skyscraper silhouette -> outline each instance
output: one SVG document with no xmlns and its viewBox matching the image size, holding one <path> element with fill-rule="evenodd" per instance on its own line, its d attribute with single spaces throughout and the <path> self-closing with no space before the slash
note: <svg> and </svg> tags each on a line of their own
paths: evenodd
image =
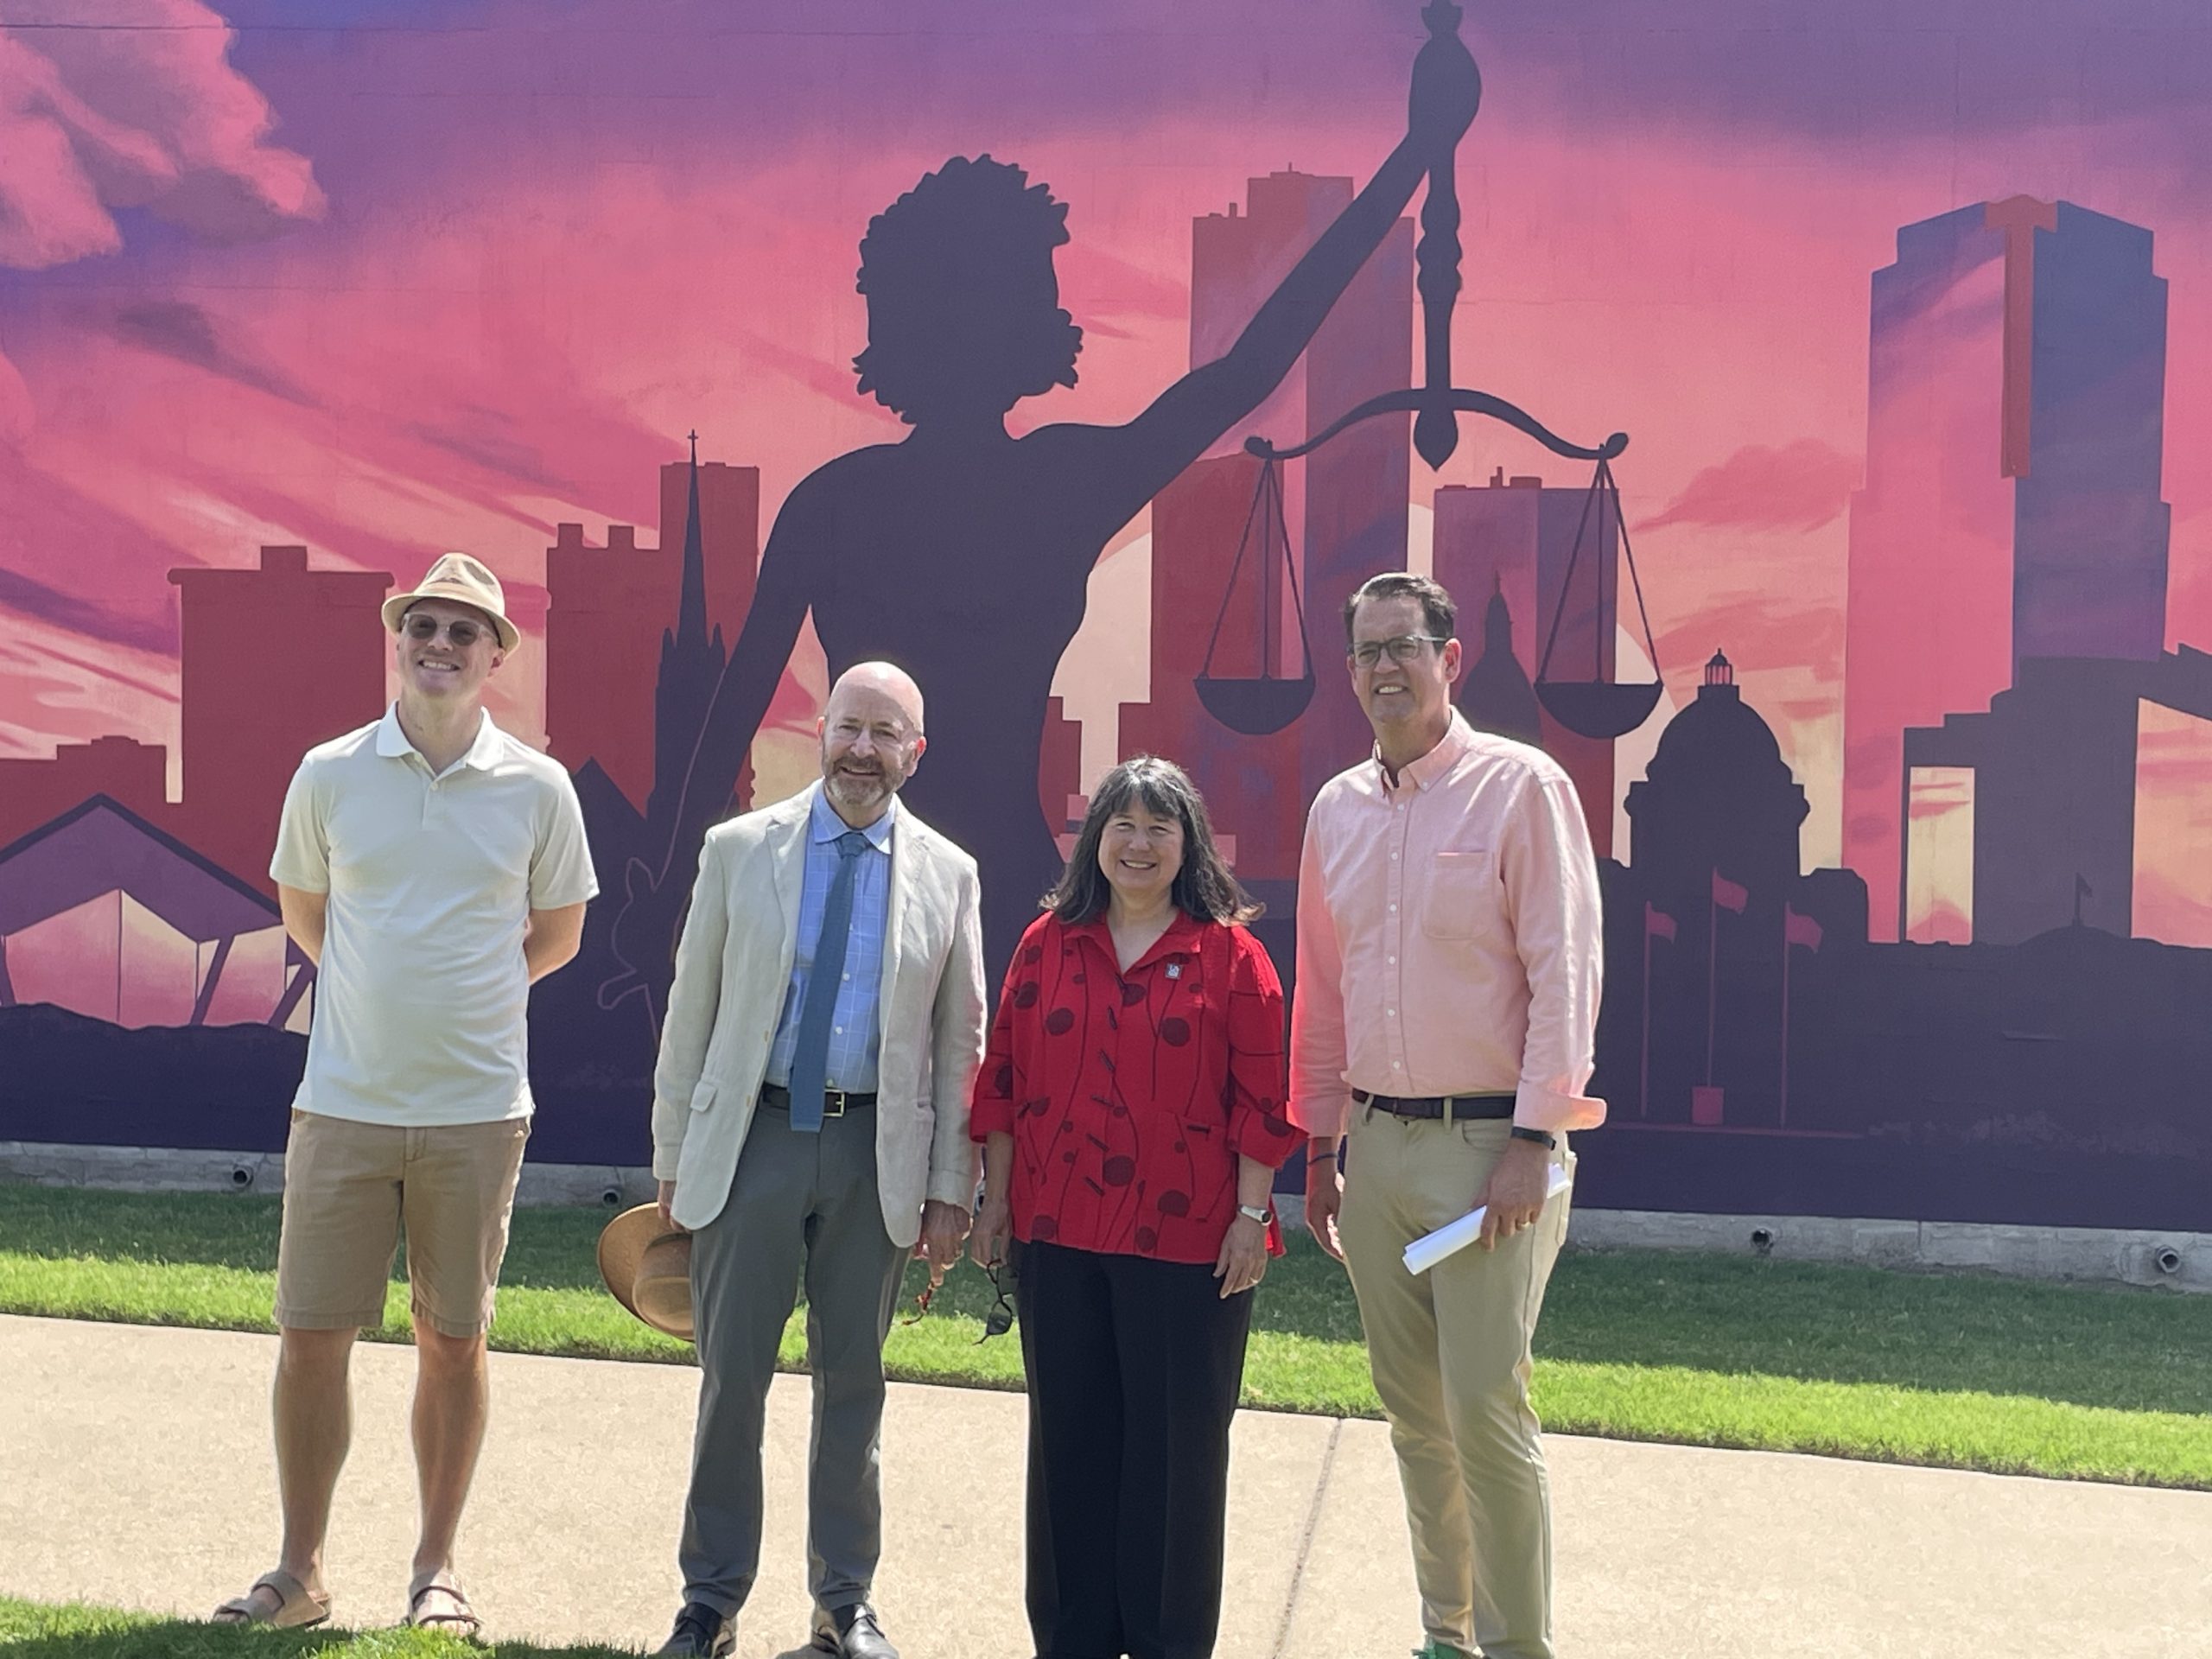
<svg viewBox="0 0 2212 1659">
<path fill-rule="evenodd" d="M 1250 518 L 1261 461 L 1240 452 L 1197 461 L 1157 496 L 1153 503 L 1148 701 L 1121 707 L 1118 751 L 1122 758 L 1148 752 L 1173 759 L 1185 768 L 1207 799 L 1216 831 L 1229 845 L 1237 874 L 1245 883 L 1294 880 L 1306 803 L 1300 789 L 1298 725 L 1257 737 L 1224 728 L 1201 704 L 1192 685 L 1227 594 L 1228 615 L 1211 667 L 1216 675 L 1252 677 L 1261 672 L 1261 632 L 1255 624 L 1263 585 L 1264 550 L 1249 550 L 1240 568 L 1236 554 Z M 1317 626 L 1332 629 L 1334 619 L 1322 618 Z"/>
<path fill-rule="evenodd" d="M 1489 595 L 1502 596 L 1511 620 L 1516 661 L 1533 683 L 1555 621 L 1559 622 L 1552 675 L 1567 680 L 1611 679 L 1613 673 L 1620 525 L 1610 506 L 1599 512 L 1583 488 L 1548 487 L 1540 475 L 1505 475 L 1500 467 L 1484 486 L 1441 486 L 1433 494 L 1433 573 L 1460 606 L 1459 629 L 1471 664 L 1478 654 Z M 1615 798 L 1614 742 L 1574 734 L 1540 710 L 1537 742 L 1573 778 L 1597 854 L 1611 853 Z M 1579 559 L 1574 556 L 1578 534 L 1585 541 Z M 1461 687 L 1461 707 L 1472 690 Z"/>
<path fill-rule="evenodd" d="M 1341 605 L 1362 580 L 1404 563 L 1410 478 L 1409 427 L 1390 419 L 1357 426 L 1283 473 L 1285 520 L 1296 551 L 1315 657 L 1324 677 L 1342 671 Z M 1405 219 L 1395 224 L 1352 281 L 1281 386 L 1215 446 L 1217 453 L 1256 434 L 1283 446 L 1305 441 L 1365 398 L 1411 385 L 1414 226 Z M 1353 199 L 1353 180 L 1284 170 L 1248 181 L 1244 211 L 1201 216 L 1192 225 L 1191 363 L 1193 369 L 1223 356 L 1301 255 Z M 1302 824 L 1304 805 L 1322 783 L 1365 753 L 1372 740 L 1357 705 L 1340 687 L 1318 693 L 1298 723 L 1300 798 L 1292 816 Z M 1255 612 L 1242 609 L 1231 613 L 1230 626 L 1251 627 Z M 1210 626 L 1218 598 L 1202 620 Z"/>
<path fill-rule="evenodd" d="M 2165 283 L 2152 271 L 2150 232 L 2071 205 L 2018 199 L 1961 208 L 1899 231 L 1897 262 L 1873 276 L 1866 484 L 1852 501 L 1846 667 L 1844 859 L 1868 880 L 1877 938 L 1894 938 L 1898 930 L 1903 732 L 1955 712 L 1985 709 L 2028 658 L 2056 657 L 2151 661 L 2164 645 L 2169 511 L 2159 499 L 2165 321 Z"/>
</svg>

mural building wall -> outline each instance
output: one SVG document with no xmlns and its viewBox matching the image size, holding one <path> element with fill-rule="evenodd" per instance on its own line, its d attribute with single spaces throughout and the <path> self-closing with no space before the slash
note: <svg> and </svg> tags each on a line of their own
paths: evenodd
<svg viewBox="0 0 2212 1659">
<path fill-rule="evenodd" d="M 643 1163 L 655 1029 L 701 835 L 811 779 L 816 712 L 836 671 L 885 655 L 922 680 L 932 744 L 907 803 L 980 857 L 995 964 L 1055 874 L 1091 784 L 1121 757 L 1164 753 L 1198 778 L 1287 980 L 1305 808 L 1369 741 L 1341 665 L 1344 597 L 1377 569 L 1432 571 L 1458 599 L 1467 719 L 1551 752 L 1574 778 L 1602 860 L 1607 978 L 1595 1080 L 1612 1117 L 1581 1141 L 1585 1205 L 2212 1230 L 2212 25 L 2177 0 L 2112 20 L 2089 0 L 1783 11 L 1740 0 L 1465 7 L 1484 102 L 1456 158 L 1462 285 L 1449 324 L 1455 383 L 1504 397 L 1575 445 L 1629 434 L 1608 474 L 1472 416 L 1440 467 L 1421 459 L 1404 413 L 1330 429 L 1364 401 L 1423 384 L 1423 170 L 1402 163 L 1420 0 L 1074 0 L 1062 6 L 591 0 L 28 0 L 0 12 L 0 1140 L 276 1149 L 314 1015 L 313 967 L 283 938 L 267 869 L 285 783 L 307 747 L 376 719 L 388 698 L 381 598 L 457 547 L 501 574 L 525 640 L 492 683 L 493 714 L 575 775 L 601 883 L 580 958 L 533 995 L 537 1157 Z"/>
</svg>

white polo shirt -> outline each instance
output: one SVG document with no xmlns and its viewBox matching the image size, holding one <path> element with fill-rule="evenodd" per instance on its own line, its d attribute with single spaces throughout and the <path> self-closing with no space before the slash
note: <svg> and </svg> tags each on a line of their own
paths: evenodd
<svg viewBox="0 0 2212 1659">
<path fill-rule="evenodd" d="M 467 753 L 438 775 L 405 736 L 393 708 L 379 721 L 308 751 L 289 788 L 270 874 L 277 884 L 327 895 L 327 920 L 305 1072 L 294 1103 L 301 1111 L 412 1128 L 527 1116 L 534 1108 L 527 1078 L 525 924 L 529 912 L 583 903 L 598 892 L 578 800 L 568 773 L 557 762 L 499 730 L 486 714 Z"/>
</svg>

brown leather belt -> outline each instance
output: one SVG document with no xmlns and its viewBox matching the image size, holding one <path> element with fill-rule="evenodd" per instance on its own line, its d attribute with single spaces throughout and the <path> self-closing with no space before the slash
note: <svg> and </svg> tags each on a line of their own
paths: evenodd
<svg viewBox="0 0 2212 1659">
<path fill-rule="evenodd" d="M 825 1090 L 823 1112 L 825 1118 L 840 1117 L 849 1111 L 874 1106 L 878 1096 L 874 1092 L 862 1093 Z M 791 1096 L 785 1086 L 764 1082 L 760 1093 L 760 1104 L 773 1109 L 789 1111 Z"/>
<path fill-rule="evenodd" d="M 1355 1089 L 1351 1092 L 1354 1102 L 1405 1119 L 1452 1122 L 1511 1118 L 1517 1103 L 1513 1093 L 1407 1097 L 1375 1094 Z"/>
</svg>

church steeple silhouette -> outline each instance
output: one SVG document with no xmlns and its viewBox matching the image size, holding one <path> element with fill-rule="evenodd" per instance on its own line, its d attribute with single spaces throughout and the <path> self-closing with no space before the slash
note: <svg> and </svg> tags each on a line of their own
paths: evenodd
<svg viewBox="0 0 2212 1659">
<path fill-rule="evenodd" d="M 690 449 L 687 518 L 683 538 L 680 604 L 675 639 L 680 647 L 695 647 L 707 644 L 707 611 L 696 431 L 688 434 Z M 718 630 L 714 643 L 721 646 Z"/>
<path fill-rule="evenodd" d="M 1456 702 L 1460 711 L 1474 728 L 1534 746 L 1541 742 L 1540 706 L 1530 681 L 1516 658 L 1512 644 L 1512 620 L 1499 577 L 1494 576 L 1494 588 L 1485 610 L 1483 650 L 1462 678 Z"/>
<path fill-rule="evenodd" d="M 720 627 L 709 630 L 696 430 L 689 434 L 690 454 L 686 521 L 683 531 L 678 611 L 673 630 L 664 630 L 656 690 L 654 781 L 647 805 L 647 822 L 659 822 L 675 808 L 715 689 L 722 676 L 728 654 Z M 662 547 L 667 546 L 669 526 L 662 526 Z"/>
</svg>

